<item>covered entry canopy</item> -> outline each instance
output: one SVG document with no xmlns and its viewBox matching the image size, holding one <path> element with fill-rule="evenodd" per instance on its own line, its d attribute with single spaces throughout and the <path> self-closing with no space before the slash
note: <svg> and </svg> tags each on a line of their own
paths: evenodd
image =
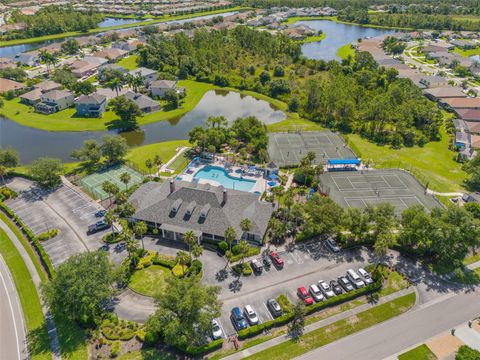
<svg viewBox="0 0 480 360">
<path fill-rule="evenodd" d="M 328 161 L 328 165 L 333 165 L 331 166 L 338 165 L 360 165 L 361 161 L 360 159 L 331 159 L 329 160 Z"/>
</svg>

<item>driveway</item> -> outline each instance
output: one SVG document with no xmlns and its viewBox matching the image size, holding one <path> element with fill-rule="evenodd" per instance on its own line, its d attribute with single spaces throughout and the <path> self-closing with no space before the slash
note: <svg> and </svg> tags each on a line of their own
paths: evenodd
<svg viewBox="0 0 480 360">
<path fill-rule="evenodd" d="M 101 238 L 105 232 L 102 232 L 88 236 L 86 232 L 88 225 L 98 221 L 93 214 L 101 207 L 85 195 L 64 185 L 52 191 L 47 191 L 36 187 L 34 183 L 28 180 L 16 177 L 8 182 L 8 186 L 18 193 L 18 197 L 5 202 L 25 223 L 35 235 L 57 227 L 61 233 L 52 239 L 42 242 L 44 248 L 55 267 L 73 255 L 89 250 L 96 250 L 102 245 Z"/>
</svg>

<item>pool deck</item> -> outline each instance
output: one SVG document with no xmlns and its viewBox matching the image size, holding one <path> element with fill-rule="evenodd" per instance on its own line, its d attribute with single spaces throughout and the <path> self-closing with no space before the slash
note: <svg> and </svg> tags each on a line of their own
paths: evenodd
<svg viewBox="0 0 480 360">
<path fill-rule="evenodd" d="M 224 159 L 218 157 L 214 162 L 205 164 L 206 163 L 201 163 L 197 165 L 192 164 L 180 175 L 182 180 L 192 182 L 194 181 L 194 175 L 200 170 L 208 166 L 213 166 L 220 167 L 228 172 L 229 176 L 233 178 L 249 180 L 255 181 L 255 183 L 249 191 L 254 193 L 257 192 L 262 193 L 269 189 L 268 181 L 261 175 L 257 172 L 253 172 L 246 170 L 245 174 L 241 175 L 235 171 L 240 170 L 245 170 L 245 167 L 239 166 L 231 166 L 226 168 Z M 213 180 L 207 179 L 200 179 L 197 181 L 201 184 L 210 184 L 214 186 L 222 186 L 219 182 Z"/>
</svg>

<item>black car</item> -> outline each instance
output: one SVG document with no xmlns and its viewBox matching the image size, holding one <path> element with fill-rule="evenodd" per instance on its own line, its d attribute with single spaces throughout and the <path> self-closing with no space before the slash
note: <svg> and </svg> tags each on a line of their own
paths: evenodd
<svg viewBox="0 0 480 360">
<path fill-rule="evenodd" d="M 104 216 L 105 216 L 105 215 L 107 211 L 105 210 L 100 210 L 94 213 L 95 217 L 100 218 Z"/>
<path fill-rule="evenodd" d="M 87 234 L 93 234 L 109 228 L 110 228 L 110 224 L 109 226 L 105 221 L 102 220 L 95 223 L 96 224 L 89 225 L 87 230 Z"/>
<path fill-rule="evenodd" d="M 354 290 L 353 284 L 349 281 L 347 277 L 343 276 L 339 277 L 338 278 L 338 284 L 342 287 L 345 292 L 348 292 Z"/>
<path fill-rule="evenodd" d="M 335 295 L 339 295 L 343 293 L 343 290 L 341 286 L 334 280 L 333 280 L 331 281 L 330 282 L 330 286 Z"/>
<path fill-rule="evenodd" d="M 250 263 L 253 270 L 256 274 L 258 274 L 262 273 L 263 269 L 263 266 L 261 262 L 257 259 L 252 259 Z"/>
<path fill-rule="evenodd" d="M 265 268 L 269 269 L 271 266 L 271 261 L 267 256 L 263 256 L 262 262 L 263 260 L 263 266 L 264 264 Z"/>
<path fill-rule="evenodd" d="M 274 298 L 267 300 L 267 306 L 274 318 L 278 317 L 282 315 L 282 310 L 279 304 Z"/>
</svg>

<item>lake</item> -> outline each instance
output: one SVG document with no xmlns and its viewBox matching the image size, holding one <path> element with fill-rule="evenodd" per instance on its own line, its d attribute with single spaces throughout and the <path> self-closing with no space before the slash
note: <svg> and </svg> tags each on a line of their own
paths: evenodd
<svg viewBox="0 0 480 360">
<path fill-rule="evenodd" d="M 182 116 L 168 121 L 161 121 L 145 125 L 136 131 L 120 133 L 131 147 L 171 140 L 187 139 L 189 131 L 195 126 L 203 125 L 209 116 L 225 116 L 230 123 L 239 117 L 255 116 L 267 125 L 286 119 L 286 115 L 268 102 L 234 92 L 216 90 L 207 92 L 193 110 Z M 0 147 L 12 146 L 19 152 L 22 163 L 28 163 L 41 156 L 50 156 L 59 158 L 66 162 L 72 160 L 69 156 L 73 150 L 80 147 L 85 140 L 90 139 L 101 140 L 102 136 L 108 133 L 116 134 L 116 131 L 74 132 L 50 132 L 23 126 L 5 118 L 0 117 Z"/>
<path fill-rule="evenodd" d="M 142 19 L 122 18 L 105 18 L 103 21 L 97 24 L 97 27 L 101 28 L 113 26 L 118 26 L 122 25 L 133 24 L 143 21 L 148 21 L 152 19 Z"/>
<path fill-rule="evenodd" d="M 306 43 L 302 44 L 302 54 L 308 58 L 319 60 L 320 58 L 327 61 L 334 60 L 340 60 L 340 58 L 336 55 L 339 48 L 347 44 L 357 42 L 358 38 L 375 37 L 381 35 L 390 34 L 395 32 L 395 30 L 389 29 L 372 28 L 355 25 L 343 24 L 328 20 L 307 20 L 295 22 L 295 24 L 300 24 L 308 26 L 316 30 L 321 30 L 326 34 L 326 38 L 318 42 Z"/>
</svg>

